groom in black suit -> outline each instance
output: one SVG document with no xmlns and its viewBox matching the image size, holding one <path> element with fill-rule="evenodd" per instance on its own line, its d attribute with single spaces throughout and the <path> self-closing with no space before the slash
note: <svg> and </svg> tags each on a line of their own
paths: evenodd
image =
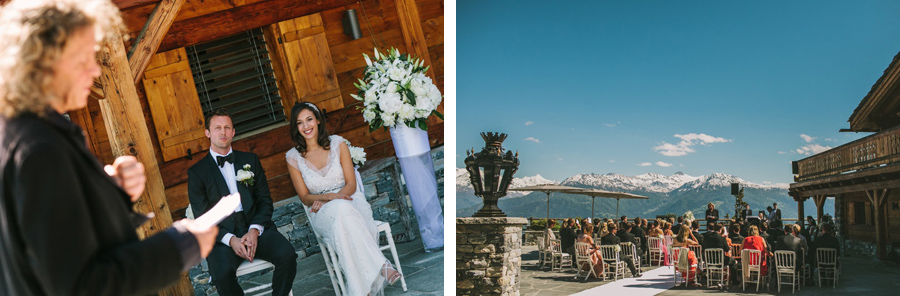
<svg viewBox="0 0 900 296">
<path fill-rule="evenodd" d="M 277 229 L 272 221 L 273 205 L 264 171 L 256 154 L 232 150 L 231 143 L 235 132 L 230 114 L 223 110 L 213 110 L 206 120 L 206 135 L 211 141 L 209 156 L 204 157 L 188 169 L 188 183 L 189 197 L 194 216 L 199 217 L 217 203 L 222 197 L 236 192 L 240 193 L 241 205 L 234 213 L 218 224 L 219 230 L 216 244 L 207 259 L 211 276 L 220 295 L 243 295 L 243 291 L 237 282 L 236 269 L 245 260 L 252 261 L 257 258 L 271 262 L 276 266 L 273 275 L 273 295 L 289 295 L 296 272 L 296 254 L 293 247 Z M 248 179 L 240 178 L 240 170 L 252 172 L 253 176 Z"/>
</svg>

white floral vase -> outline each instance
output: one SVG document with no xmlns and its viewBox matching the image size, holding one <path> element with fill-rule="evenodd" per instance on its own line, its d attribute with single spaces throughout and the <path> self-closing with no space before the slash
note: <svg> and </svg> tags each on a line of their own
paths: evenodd
<svg viewBox="0 0 900 296">
<path fill-rule="evenodd" d="M 427 252 L 442 250 L 444 244 L 442 208 L 438 197 L 437 185 L 427 132 L 417 128 L 411 128 L 399 123 L 396 127 L 390 128 L 390 132 L 395 150 L 412 204 L 418 222 L 420 234 Z"/>
</svg>

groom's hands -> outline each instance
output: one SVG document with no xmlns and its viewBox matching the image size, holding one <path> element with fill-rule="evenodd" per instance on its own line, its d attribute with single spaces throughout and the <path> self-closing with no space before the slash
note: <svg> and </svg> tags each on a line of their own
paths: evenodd
<svg viewBox="0 0 900 296">
<path fill-rule="evenodd" d="M 246 247 L 248 256 L 247 259 L 252 262 L 253 258 L 255 258 L 255 252 L 257 248 L 258 244 L 258 239 L 259 233 L 258 229 L 253 228 L 249 230 L 249 232 L 242 237 L 240 241 Z"/>
<path fill-rule="evenodd" d="M 236 255 L 237 255 L 242 258 L 247 260 L 251 260 L 249 254 L 248 256 L 249 251 L 247 247 L 247 246 L 242 243 L 242 239 L 240 239 L 235 236 L 234 236 L 230 239 L 229 243 Z"/>
</svg>

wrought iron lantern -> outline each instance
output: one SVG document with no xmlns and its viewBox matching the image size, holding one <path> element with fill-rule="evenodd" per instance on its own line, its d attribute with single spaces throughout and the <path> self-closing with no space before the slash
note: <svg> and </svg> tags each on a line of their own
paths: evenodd
<svg viewBox="0 0 900 296">
<path fill-rule="evenodd" d="M 507 135 L 502 133 L 488 133 L 480 133 L 485 142 L 485 146 L 482 151 L 476 153 L 473 149 L 467 151 L 467 157 L 465 163 L 475 195 L 484 198 L 484 207 L 472 216 L 476 217 L 507 217 L 497 205 L 499 198 L 505 196 L 519 165 L 518 153 L 514 154 L 510 151 L 503 152 L 502 142 L 506 139 Z"/>
</svg>

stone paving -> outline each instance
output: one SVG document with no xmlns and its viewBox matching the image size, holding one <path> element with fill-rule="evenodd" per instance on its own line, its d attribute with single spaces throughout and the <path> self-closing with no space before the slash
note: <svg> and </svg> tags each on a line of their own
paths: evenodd
<svg viewBox="0 0 900 296">
<path fill-rule="evenodd" d="M 872 257 L 860 256 L 852 257 L 842 257 L 842 272 L 836 289 L 828 285 L 821 287 L 813 286 L 812 281 L 793 294 L 800 295 L 900 295 L 900 266 L 893 263 L 872 260 Z M 523 246 L 522 253 L 522 270 L 520 276 L 520 295 L 568 295 L 577 293 L 613 282 L 590 278 L 587 282 L 580 279 L 574 279 L 574 272 L 570 269 L 563 271 L 550 271 L 549 267 L 541 268 L 537 266 L 538 255 L 536 246 Z M 675 296 L 705 294 L 728 295 L 773 294 L 791 295 L 790 286 L 782 286 L 782 292 L 778 293 L 774 284 L 771 291 L 765 288 L 761 288 L 759 293 L 755 292 L 755 288 L 748 287 L 746 292 L 742 291 L 740 285 L 733 286 L 727 291 L 722 291 L 715 289 L 674 287 L 656 295 Z M 644 272 L 658 268 L 644 266 Z M 630 295 L 631 293 L 615 293 L 619 295 Z"/>
</svg>

